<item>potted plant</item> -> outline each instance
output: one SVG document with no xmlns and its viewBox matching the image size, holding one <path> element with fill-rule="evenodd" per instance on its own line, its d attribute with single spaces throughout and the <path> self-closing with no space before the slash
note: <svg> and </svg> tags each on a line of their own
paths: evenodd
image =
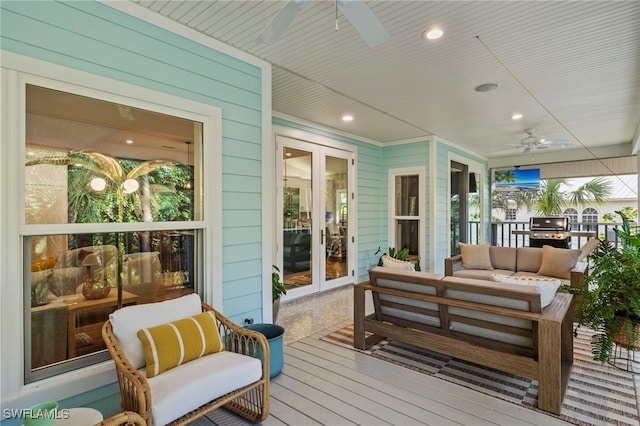
<svg viewBox="0 0 640 426">
<path fill-rule="evenodd" d="M 286 295 L 286 290 L 282 281 L 280 277 L 280 271 L 278 267 L 272 264 L 272 291 L 273 313 L 273 323 L 275 323 L 277 318 L 278 313 L 280 304 L 280 299 L 281 295 Z"/>
<path fill-rule="evenodd" d="M 595 360 L 602 362 L 607 361 L 614 342 L 628 350 L 636 350 L 640 342 L 640 234 L 632 231 L 628 218 L 622 211 L 615 211 L 622 219 L 622 227 L 613 229 L 621 241 L 620 248 L 616 248 L 611 243 L 601 242 L 591 256 L 590 274 L 583 279 L 582 287 L 563 286 L 565 290 L 577 296 L 576 315 L 577 327 L 584 326 L 591 328 L 597 333 L 592 340 L 592 350 Z"/>
</svg>

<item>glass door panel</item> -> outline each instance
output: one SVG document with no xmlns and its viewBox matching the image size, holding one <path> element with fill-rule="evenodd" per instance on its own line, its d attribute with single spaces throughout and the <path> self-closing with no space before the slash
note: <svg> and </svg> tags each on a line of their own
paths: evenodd
<svg viewBox="0 0 640 426">
<path fill-rule="evenodd" d="M 352 174 L 353 165 L 351 160 L 353 153 L 295 139 L 279 136 L 277 142 L 280 149 L 278 171 L 282 179 L 280 213 L 282 228 L 281 232 L 282 240 L 278 239 L 278 245 L 281 249 L 283 279 L 287 292 L 285 299 L 295 298 L 332 288 L 352 282 L 349 252 L 350 237 L 349 233 L 350 215 L 353 191 Z"/>
<path fill-rule="evenodd" d="M 282 241 L 283 269 L 283 281 L 288 291 L 313 285 L 312 241 L 313 237 L 312 217 L 313 211 L 313 165 L 314 155 L 311 151 L 285 146 L 282 150 L 282 173 L 283 177 L 282 220 L 283 237 Z"/>
<path fill-rule="evenodd" d="M 348 159 L 326 155 L 322 165 L 324 172 L 324 199 L 325 225 L 324 240 L 326 255 L 324 274 L 325 282 L 347 276 L 348 254 L 348 200 Z"/>
<path fill-rule="evenodd" d="M 468 166 L 451 160 L 450 167 L 450 226 L 451 256 L 460 254 L 459 242 L 469 243 L 468 232 L 468 203 L 469 181 Z"/>
</svg>

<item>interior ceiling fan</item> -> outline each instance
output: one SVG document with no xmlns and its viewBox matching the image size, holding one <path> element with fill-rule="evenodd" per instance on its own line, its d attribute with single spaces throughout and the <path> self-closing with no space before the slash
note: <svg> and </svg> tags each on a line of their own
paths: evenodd
<svg viewBox="0 0 640 426">
<path fill-rule="evenodd" d="M 390 37 L 388 32 L 373 13 L 366 5 L 363 0 L 336 0 L 336 14 L 335 29 L 338 30 L 338 18 L 337 14 L 338 8 L 370 47 L 374 47 L 387 41 Z M 279 39 L 282 34 L 286 31 L 296 17 L 311 0 L 289 0 L 281 10 L 274 16 L 255 41 L 261 43 L 272 43 Z"/>
<path fill-rule="evenodd" d="M 539 149 L 545 149 L 553 147 L 561 148 L 565 148 L 569 145 L 565 139 L 545 139 L 534 135 L 536 128 L 531 128 L 529 129 L 525 129 L 525 133 L 527 133 L 527 136 L 521 139 L 519 144 L 514 144 L 514 146 L 518 146 L 523 149 L 522 153 L 529 153 Z"/>
</svg>

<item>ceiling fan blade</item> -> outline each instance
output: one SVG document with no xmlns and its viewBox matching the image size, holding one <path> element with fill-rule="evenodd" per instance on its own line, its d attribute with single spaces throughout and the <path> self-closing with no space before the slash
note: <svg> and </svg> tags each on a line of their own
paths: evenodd
<svg viewBox="0 0 640 426">
<path fill-rule="evenodd" d="M 365 41 L 369 47 L 374 47 L 385 42 L 390 38 L 390 34 L 373 13 L 362 0 L 337 0 L 337 4 L 341 11 Z"/>
<path fill-rule="evenodd" d="M 570 144 L 564 139 L 554 139 L 552 140 L 546 140 L 539 143 L 537 147 L 543 149 L 554 147 L 561 148 L 565 148 L 569 146 Z"/>
<path fill-rule="evenodd" d="M 523 153 L 526 154 L 533 151 L 532 147 L 528 146 L 524 148 Z"/>
<path fill-rule="evenodd" d="M 259 43 L 267 43 L 267 44 L 275 42 L 288 28 L 294 19 L 304 8 L 310 0 L 290 0 L 270 21 L 255 41 Z"/>
</svg>

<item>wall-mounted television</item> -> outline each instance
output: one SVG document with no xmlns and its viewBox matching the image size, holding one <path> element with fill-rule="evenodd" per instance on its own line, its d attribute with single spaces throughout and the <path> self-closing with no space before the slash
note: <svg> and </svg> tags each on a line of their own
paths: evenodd
<svg viewBox="0 0 640 426">
<path fill-rule="evenodd" d="M 540 169 L 536 168 L 534 169 L 521 169 L 499 170 L 495 170 L 494 175 L 494 191 L 506 191 L 510 192 L 521 191 L 536 191 L 540 190 Z"/>
</svg>

